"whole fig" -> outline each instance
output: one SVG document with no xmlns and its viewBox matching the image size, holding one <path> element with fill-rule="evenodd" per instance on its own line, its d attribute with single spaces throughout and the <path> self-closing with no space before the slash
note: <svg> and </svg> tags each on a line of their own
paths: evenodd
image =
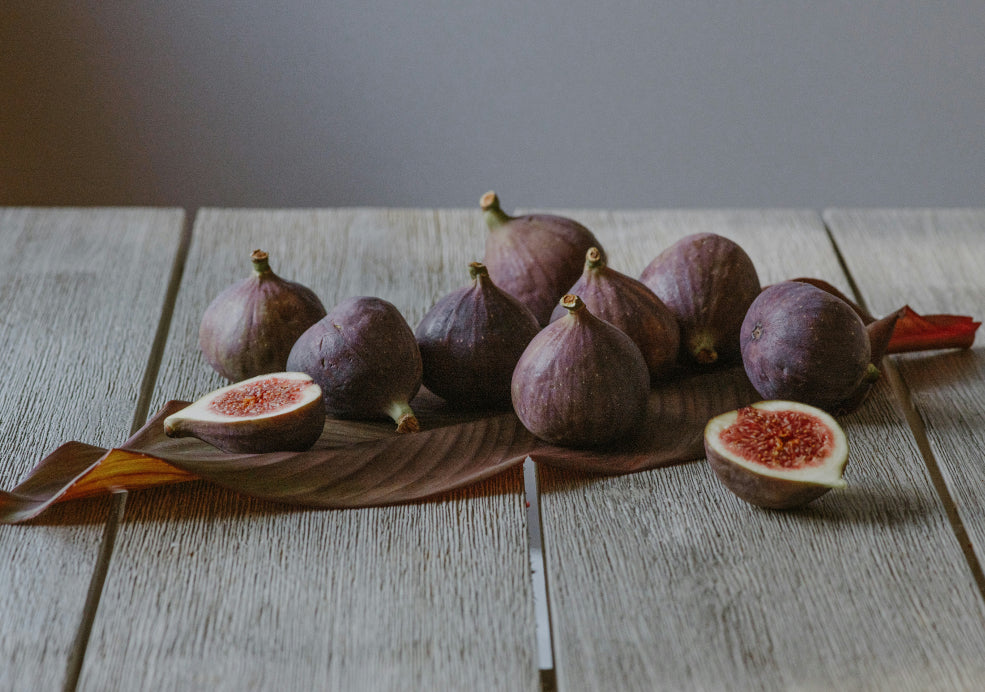
<svg viewBox="0 0 985 692">
<path fill-rule="evenodd" d="M 705 429 L 704 441 L 708 462 L 720 481 L 740 498 L 754 505 L 774 509 L 788 509 L 802 506 L 835 488 L 844 487 L 843 472 L 848 459 L 849 448 L 845 432 L 830 415 L 814 407 L 790 401 L 764 401 L 711 418 Z"/>
<path fill-rule="evenodd" d="M 651 378 L 657 379 L 668 375 L 674 370 L 678 355 L 679 341 L 679 327 L 675 317 L 657 296 L 646 286 L 636 279 L 609 267 L 599 248 L 593 247 L 587 251 L 582 275 L 568 292 L 578 295 L 593 315 L 612 324 L 628 335 L 639 347 L 647 363 Z M 563 318 L 568 312 L 560 303 L 552 313 L 552 321 Z"/>
<path fill-rule="evenodd" d="M 713 233 L 701 233 L 684 237 L 658 255 L 642 272 L 640 280 L 653 291 L 676 316 L 681 330 L 681 359 L 684 364 L 706 366 L 720 362 L 738 362 L 740 356 L 739 331 L 745 312 L 762 289 L 755 267 L 746 252 L 732 240 Z"/>
<path fill-rule="evenodd" d="M 413 332 L 402 315 L 392 303 L 376 297 L 353 297 L 342 301 L 298 338 L 287 359 L 287 369 L 307 373 L 321 388 L 327 413 L 335 418 L 370 419 L 389 416 L 397 422 L 397 432 L 412 432 L 419 429 L 418 421 L 409 403 L 419 390 L 422 378 L 422 360 Z"/>
<path fill-rule="evenodd" d="M 490 278 L 486 266 L 474 261 L 469 266 L 472 283 L 445 296 L 432 307 L 420 322 L 415 333 L 423 364 L 423 382 L 431 391 L 456 405 L 471 409 L 509 407 L 511 402 L 510 392 L 512 373 L 523 351 L 540 329 L 538 322 L 529 309 L 512 296 L 498 288 Z"/>
<path fill-rule="evenodd" d="M 165 432 L 169 437 L 196 437 L 224 451 L 234 453 L 264 453 L 282 451 L 303 451 L 309 449 L 321 435 L 326 417 L 320 388 L 307 374 L 295 372 L 281 372 L 262 375 L 217 389 L 163 420 Z"/>
<path fill-rule="evenodd" d="M 547 324 L 557 302 L 580 276 L 586 251 L 591 247 L 601 247 L 593 233 L 583 225 L 569 218 L 542 213 L 511 217 L 503 211 L 496 193 L 491 191 L 481 198 L 480 205 L 489 229 L 483 262 L 487 266 L 490 276 L 498 286 L 518 299 L 532 311 L 542 326 Z"/>
<path fill-rule="evenodd" d="M 766 287 L 750 307 L 741 326 L 741 349 L 744 368 L 755 389 L 766 399 L 786 399 L 801 402 L 829 411 L 839 411 L 845 402 L 853 401 L 855 393 L 877 374 L 872 365 L 869 337 L 864 322 L 847 303 L 828 292 L 813 285 L 796 281 L 786 281 Z"/>
<path fill-rule="evenodd" d="M 578 296 L 567 294 L 560 301 L 569 314 L 544 328 L 530 343 L 518 362 L 512 378 L 512 402 L 517 415 L 525 427 L 537 437 L 551 444 L 583 448 L 598 447 L 625 437 L 641 424 L 647 409 L 650 379 L 645 359 L 636 344 L 618 328 L 592 315 Z"/>
<path fill-rule="evenodd" d="M 262 374 L 285 370 L 288 355 L 295 341 L 302 333 L 326 314 L 326 310 L 314 292 L 303 285 L 280 278 L 270 268 L 267 252 L 256 250 L 252 253 L 253 275 L 225 289 L 213 300 L 204 313 L 199 330 L 199 347 L 205 358 L 218 373 L 228 380 L 236 382 Z"/>
</svg>

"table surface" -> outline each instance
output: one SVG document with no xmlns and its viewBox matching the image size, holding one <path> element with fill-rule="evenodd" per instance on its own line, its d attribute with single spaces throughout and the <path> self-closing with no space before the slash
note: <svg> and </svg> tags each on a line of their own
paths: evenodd
<svg viewBox="0 0 985 692">
<path fill-rule="evenodd" d="M 762 511 L 738 500 L 720 485 L 704 461 L 619 476 L 588 476 L 530 464 L 431 501 L 368 509 L 310 510 L 253 499 L 199 481 L 58 504 L 28 523 L 0 527 L 0 689 L 421 690 L 648 690 L 981 689 L 985 684 L 985 513 L 985 345 L 966 350 L 892 356 L 882 363 L 885 376 L 862 407 L 842 420 L 852 446 L 845 487 L 796 512 Z M 311 287 L 328 307 L 351 295 L 376 295 L 394 303 L 413 326 L 439 297 L 465 283 L 467 262 L 481 258 L 486 232 L 478 209 L 202 209 L 1 209 L 0 346 L 6 365 L 0 378 L 0 488 L 11 488 L 62 441 L 117 446 L 168 399 L 193 399 L 223 383 L 197 352 L 197 329 L 204 308 L 223 287 L 249 274 L 249 252 L 266 249 L 276 272 Z M 908 304 L 919 312 L 981 315 L 985 308 L 985 209 L 679 210 L 614 211 L 555 209 L 590 226 L 606 248 L 611 266 L 633 276 L 674 239 L 708 230 L 736 239 L 753 258 L 764 284 L 800 275 L 825 278 L 881 315 Z"/>
</svg>

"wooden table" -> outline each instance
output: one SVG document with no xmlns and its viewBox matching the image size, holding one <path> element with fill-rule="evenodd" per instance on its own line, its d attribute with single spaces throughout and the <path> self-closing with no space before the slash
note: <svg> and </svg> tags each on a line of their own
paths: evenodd
<svg viewBox="0 0 985 692">
<path fill-rule="evenodd" d="M 845 488 L 795 513 L 757 510 L 726 492 L 703 461 L 616 477 L 591 477 L 528 465 L 433 501 L 389 507 L 330 511 L 291 508 L 245 497 L 200 481 L 56 505 L 29 523 L 0 527 L 0 690 L 392 690 L 787 690 L 977 690 L 985 688 L 985 512 L 985 346 L 966 351 L 893 356 L 884 363 L 886 376 L 863 407 L 843 420 L 852 448 Z M 192 399 L 222 383 L 196 351 L 197 327 L 204 308 L 222 287 L 248 274 L 250 250 L 264 248 L 276 272 L 312 287 L 329 306 L 350 295 L 375 295 L 394 302 L 413 326 L 438 297 L 466 282 L 465 264 L 481 257 L 485 233 L 479 210 L 199 210 L 193 217 L 175 209 L 32 209 L 0 208 L 2 328 L 0 332 L 0 488 L 11 488 L 45 455 L 65 440 L 117 445 L 169 398 Z M 921 312 L 985 313 L 985 210 L 756 210 L 560 211 L 590 226 L 608 250 L 611 266 L 633 275 L 669 243 L 690 232 L 715 231 L 738 241 L 754 260 L 764 283 L 804 275 L 827 279 L 882 315 L 907 303 Z"/>
</svg>

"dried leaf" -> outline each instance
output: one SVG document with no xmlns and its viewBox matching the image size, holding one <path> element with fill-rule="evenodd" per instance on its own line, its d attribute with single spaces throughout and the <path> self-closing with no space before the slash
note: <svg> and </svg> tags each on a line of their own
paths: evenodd
<svg viewBox="0 0 985 692">
<path fill-rule="evenodd" d="M 953 348 L 970 348 L 974 342 L 976 332 L 981 323 L 968 316 L 943 314 L 921 315 L 912 310 L 909 306 L 904 306 L 897 321 L 887 348 L 887 353 L 898 353 Z"/>
<path fill-rule="evenodd" d="M 251 455 L 226 453 L 194 438 L 168 438 L 163 432 L 163 419 L 188 404 L 180 401 L 169 402 L 120 448 L 109 450 L 70 441 L 45 458 L 19 486 L 0 495 L 0 522 L 11 523 L 33 518 L 54 502 L 121 490 L 131 490 L 201 478 L 229 489 L 263 499 L 310 507 L 351 508 L 416 501 L 475 483 L 510 468 L 529 456 L 546 464 L 595 473 L 626 473 L 703 458 L 703 425 L 713 416 L 758 400 L 741 367 L 670 381 L 652 390 L 647 418 L 637 435 L 617 446 L 603 450 L 574 450 L 548 445 L 533 437 L 512 413 L 464 417 L 447 409 L 433 395 L 420 397 L 414 403 L 425 429 L 414 434 L 395 434 L 390 425 L 329 420 L 318 444 L 311 451 Z"/>
</svg>

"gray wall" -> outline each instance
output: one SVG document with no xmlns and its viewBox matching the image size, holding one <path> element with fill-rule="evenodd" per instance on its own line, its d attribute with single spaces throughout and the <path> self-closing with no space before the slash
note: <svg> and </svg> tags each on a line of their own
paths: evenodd
<svg viewBox="0 0 985 692">
<path fill-rule="evenodd" d="M 137 204 L 249 206 L 474 206 L 482 192 L 494 187 L 510 207 L 827 206 L 984 205 L 985 2 L 762 0 L 655 2 L 567 0 L 375 0 L 307 2 L 111 0 L 86 2 L 3 0 L 0 4 L 0 204 Z"/>
</svg>

